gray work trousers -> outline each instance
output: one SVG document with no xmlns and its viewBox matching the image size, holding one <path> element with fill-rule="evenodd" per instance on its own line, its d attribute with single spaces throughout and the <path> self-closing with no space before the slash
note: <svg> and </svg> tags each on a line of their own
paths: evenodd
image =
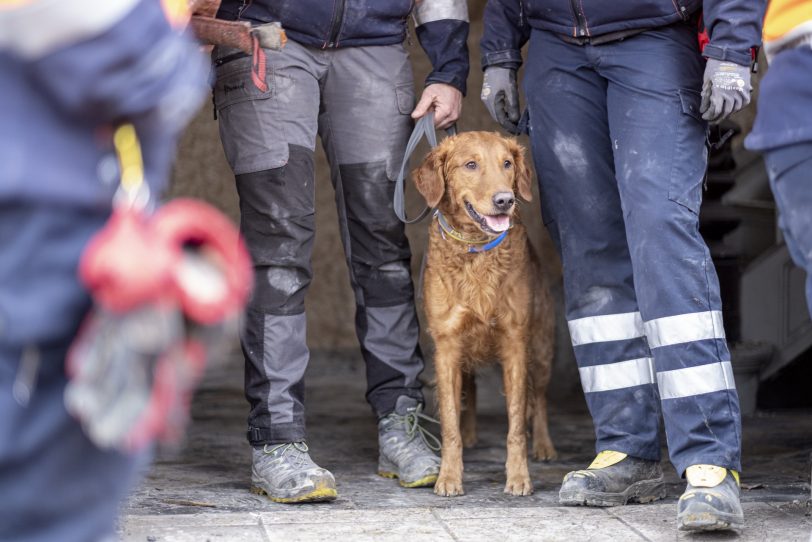
<svg viewBox="0 0 812 542">
<path fill-rule="evenodd" d="M 359 47 L 329 50 L 312 49 L 290 41 L 282 51 L 267 51 L 267 91 L 260 90 L 251 80 L 251 59 L 233 50 L 218 48 L 213 53 L 216 68 L 215 103 L 224 151 L 236 178 L 241 214 L 241 229 L 255 264 L 255 290 L 248 307 L 242 343 L 246 363 L 245 390 L 250 406 L 248 438 L 253 446 L 305 440 L 303 376 L 310 356 L 306 343 L 304 297 L 312 276 L 311 257 L 314 235 L 314 148 L 319 134 L 330 164 L 342 239 L 356 303 L 356 330 L 367 369 L 367 399 L 378 417 L 391 413 L 400 394 L 423 400 L 418 377 L 423 368 L 410 268 L 410 251 L 404 228 L 394 213 L 392 203 L 394 182 L 412 125 L 409 114 L 414 106 L 413 78 L 408 55 L 402 45 Z"/>
</svg>

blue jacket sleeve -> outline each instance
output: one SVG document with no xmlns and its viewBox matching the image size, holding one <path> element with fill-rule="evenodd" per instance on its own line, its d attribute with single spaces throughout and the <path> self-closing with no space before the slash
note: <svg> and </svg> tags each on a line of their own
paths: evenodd
<svg viewBox="0 0 812 542">
<path fill-rule="evenodd" d="M 133 123 L 141 141 L 146 179 L 157 189 L 166 182 L 174 153 L 175 142 L 191 116 L 196 112 L 208 88 L 206 77 L 208 69 L 204 58 L 193 41 L 170 25 L 158 0 L 140 0 L 129 12 L 104 30 L 78 42 L 66 44 L 29 63 L 29 75 L 65 115 L 103 127 L 125 122 Z"/>
<path fill-rule="evenodd" d="M 483 70 L 490 66 L 496 65 L 507 68 L 518 69 L 522 62 L 521 49 L 528 40 L 530 33 L 530 27 L 526 18 L 521 0 L 488 0 L 484 14 L 484 31 L 480 42 L 481 48 L 481 65 Z"/>
<path fill-rule="evenodd" d="M 467 43 L 469 26 L 466 0 L 421 0 L 414 11 L 417 38 L 432 64 L 433 70 L 426 79 L 426 84 L 443 83 L 453 86 L 465 94 L 467 89 L 467 78 L 469 71 L 469 53 Z"/>
<path fill-rule="evenodd" d="M 747 66 L 751 63 L 751 48 L 760 46 L 762 23 L 766 5 L 766 0 L 704 0 L 703 11 L 704 23 L 709 35 L 710 41 L 703 51 L 704 56 L 719 60 L 728 61 Z"/>
</svg>

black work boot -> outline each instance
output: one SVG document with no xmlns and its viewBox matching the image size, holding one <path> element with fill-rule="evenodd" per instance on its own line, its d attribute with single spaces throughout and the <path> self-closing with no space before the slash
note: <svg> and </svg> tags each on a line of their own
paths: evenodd
<svg viewBox="0 0 812 542">
<path fill-rule="evenodd" d="M 743 524 L 743 512 L 740 504 L 738 472 L 711 465 L 694 465 L 686 469 L 687 486 L 678 503 L 677 523 L 679 530 L 690 531 L 739 530 Z"/>
<path fill-rule="evenodd" d="M 630 502 L 646 503 L 664 498 L 666 494 L 662 469 L 659 462 L 635 458 L 620 452 L 610 451 L 601 451 L 587 469 L 570 472 L 565 477 L 559 493 L 559 504 L 570 506 L 580 505 L 602 507 L 624 505 Z"/>
</svg>

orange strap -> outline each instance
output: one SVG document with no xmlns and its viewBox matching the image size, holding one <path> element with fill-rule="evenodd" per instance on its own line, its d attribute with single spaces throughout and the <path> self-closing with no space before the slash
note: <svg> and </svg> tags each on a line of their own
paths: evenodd
<svg viewBox="0 0 812 542">
<path fill-rule="evenodd" d="M 262 93 L 267 92 L 269 88 L 266 82 L 266 57 L 264 51 L 260 46 L 258 38 L 256 36 L 252 36 L 253 46 L 251 78 L 254 84 Z"/>
</svg>

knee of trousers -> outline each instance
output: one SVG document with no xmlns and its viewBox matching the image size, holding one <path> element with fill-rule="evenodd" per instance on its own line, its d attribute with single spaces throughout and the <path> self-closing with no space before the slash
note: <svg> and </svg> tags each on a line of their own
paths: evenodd
<svg viewBox="0 0 812 542">
<path fill-rule="evenodd" d="M 704 259 L 707 254 L 706 244 L 699 232 L 699 208 L 702 196 L 696 196 L 696 202 L 687 204 L 675 196 L 654 195 L 641 201 L 636 201 L 626 209 L 625 218 L 627 239 L 632 259 L 648 258 L 657 258 L 658 254 L 666 253 L 678 253 L 685 257 L 693 259 Z"/>
<path fill-rule="evenodd" d="M 255 286 L 249 307 L 266 313 L 283 315 L 301 313 L 304 309 L 304 296 L 312 277 L 311 257 L 315 231 L 313 176 L 313 153 L 309 150 L 291 146 L 291 158 L 287 165 L 279 168 L 236 176 L 241 212 L 240 228 L 253 260 L 255 271 Z"/>
<path fill-rule="evenodd" d="M 386 171 L 386 163 L 381 162 L 340 166 L 341 187 L 346 218 L 344 234 L 349 250 L 350 269 L 356 287 L 360 289 L 366 306 L 389 306 L 404 303 L 412 299 L 413 293 L 410 269 L 411 253 L 404 226 L 394 213 L 393 204 L 394 184 L 389 178 Z"/>
<path fill-rule="evenodd" d="M 380 264 L 372 264 L 354 261 L 351 264 L 353 277 L 356 287 L 360 289 L 363 296 L 363 304 L 368 307 L 387 307 L 412 302 L 414 293 L 410 270 L 409 259 L 404 260 L 396 260 Z"/>
</svg>

